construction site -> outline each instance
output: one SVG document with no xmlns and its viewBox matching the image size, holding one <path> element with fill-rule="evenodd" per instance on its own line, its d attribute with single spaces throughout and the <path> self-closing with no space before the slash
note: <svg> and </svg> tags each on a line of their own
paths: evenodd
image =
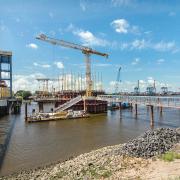
<svg viewBox="0 0 180 180">
<path fill-rule="evenodd" d="M 55 78 L 37 78 L 39 89 L 35 93 L 30 99 L 38 103 L 39 112 L 44 112 L 44 105 L 48 103 L 52 103 L 55 105 L 51 108 L 51 112 L 58 112 L 67 111 L 70 109 L 74 111 L 83 110 L 88 113 L 103 113 L 107 111 L 108 106 L 108 102 L 97 98 L 98 96 L 105 95 L 105 90 L 103 89 L 102 74 L 98 72 L 92 72 L 91 67 L 91 55 L 95 55 L 105 57 L 103 58 L 108 58 L 109 55 L 107 53 L 103 53 L 86 46 L 79 45 L 74 43 L 49 37 L 43 34 L 41 34 L 36 37 L 36 39 L 54 46 L 60 46 L 72 49 L 77 50 L 84 55 L 85 67 L 85 74 L 81 73 L 80 72 L 76 73 L 72 71 L 69 73 L 63 71 L 59 77 Z M 9 109 L 13 109 L 18 106 L 18 112 L 20 111 L 19 104 L 17 99 L 12 99 L 12 52 L 0 51 L 1 58 L 0 59 L 0 94 L 1 104 L 6 104 L 7 111 L 9 112 Z M 168 87 L 166 86 L 161 87 L 161 93 L 158 94 L 156 91 L 156 82 L 154 79 L 154 83 L 148 85 L 145 92 L 140 92 L 140 81 L 138 80 L 133 92 L 123 93 L 125 92 L 119 90 L 119 84 L 121 83 L 121 79 L 120 75 L 122 68 L 118 67 L 117 76 L 114 86 L 114 92 L 111 94 L 117 95 L 121 94 L 122 95 L 150 96 L 161 95 L 168 95 Z M 4 108 L 4 105 L 1 105 L 1 108 Z M 6 66 L 3 65 L 6 64 Z"/>
<path fill-rule="evenodd" d="M 44 104 L 49 103 L 53 103 L 55 107 L 50 110 L 53 112 L 61 112 L 70 109 L 75 111 L 79 110 L 83 110 L 88 113 L 103 113 L 107 111 L 107 102 L 105 101 L 97 100 L 97 96 L 105 94 L 103 90 L 102 83 L 102 74 L 98 73 L 92 74 L 91 67 L 91 61 L 90 56 L 93 55 L 104 56 L 102 57 L 108 58 L 108 54 L 99 52 L 88 47 L 61 40 L 56 39 L 48 37 L 44 34 L 40 34 L 35 38 L 42 41 L 47 42 L 53 45 L 59 45 L 67 48 L 71 48 L 79 51 L 84 54 L 85 58 L 85 62 L 86 72 L 84 75 L 79 73 L 76 76 L 73 72 L 69 73 L 64 73 L 56 79 L 44 78 L 38 78 L 37 80 L 39 85 L 39 89 L 36 93 L 36 96 L 32 99 L 37 102 L 39 107 L 39 112 L 44 112 Z"/>
</svg>

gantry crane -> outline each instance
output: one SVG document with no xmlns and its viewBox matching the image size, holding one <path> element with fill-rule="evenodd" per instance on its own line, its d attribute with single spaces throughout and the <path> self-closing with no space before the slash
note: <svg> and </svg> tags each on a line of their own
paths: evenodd
<svg viewBox="0 0 180 180">
<path fill-rule="evenodd" d="M 117 77 L 115 84 L 115 94 L 117 94 L 119 90 L 119 82 L 121 82 L 120 77 L 121 67 L 119 67 Z"/>
<path fill-rule="evenodd" d="M 46 35 L 42 34 L 41 34 L 37 36 L 36 39 L 51 43 L 51 44 L 55 45 L 59 45 L 62 46 L 79 50 L 85 55 L 86 71 L 86 96 L 88 96 L 88 97 L 92 95 L 92 88 L 91 71 L 91 66 L 90 55 L 93 54 L 99 55 L 108 58 L 108 54 L 99 52 L 89 47 L 84 46 L 69 42 L 62 40 L 60 40 L 48 37 Z"/>
</svg>

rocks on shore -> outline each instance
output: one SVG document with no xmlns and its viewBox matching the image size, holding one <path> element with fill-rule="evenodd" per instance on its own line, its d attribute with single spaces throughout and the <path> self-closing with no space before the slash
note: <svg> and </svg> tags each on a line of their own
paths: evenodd
<svg viewBox="0 0 180 180">
<path fill-rule="evenodd" d="M 161 128 L 159 128 L 157 129 L 145 132 L 144 134 L 135 139 L 130 141 L 124 145 L 123 146 L 121 150 L 120 148 L 120 153 L 131 156 L 136 157 L 140 157 L 147 158 L 152 157 L 156 155 L 164 153 L 172 148 L 172 146 L 176 143 L 180 142 L 180 133 L 179 129 Z"/>
<path fill-rule="evenodd" d="M 147 176 L 146 172 L 149 164 L 151 164 L 152 160 L 146 158 L 154 156 L 165 152 L 169 150 L 172 146 L 180 141 L 180 131 L 176 129 L 164 128 L 161 128 L 145 132 L 144 134 L 137 138 L 128 142 L 128 143 L 121 145 L 122 144 L 107 147 L 83 154 L 77 157 L 70 160 L 47 167 L 42 168 L 26 172 L 22 172 L 18 174 L 1 178 L 10 180 L 19 179 L 37 179 L 41 180 L 48 179 L 96 179 L 119 179 L 120 176 L 123 179 L 140 179 L 138 178 L 145 174 Z"/>
</svg>

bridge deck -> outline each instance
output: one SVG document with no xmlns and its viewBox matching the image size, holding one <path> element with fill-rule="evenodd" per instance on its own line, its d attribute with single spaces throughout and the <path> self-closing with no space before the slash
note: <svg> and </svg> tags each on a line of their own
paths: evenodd
<svg viewBox="0 0 180 180">
<path fill-rule="evenodd" d="M 180 109 L 180 97 L 164 96 L 163 97 L 161 96 L 130 96 L 112 95 L 102 95 L 98 96 L 99 101 L 100 100 L 104 100 L 105 101 L 118 103 L 119 102 L 125 102 L 135 104 L 150 106 L 152 105 L 153 106 L 165 107 L 174 108 Z"/>
</svg>

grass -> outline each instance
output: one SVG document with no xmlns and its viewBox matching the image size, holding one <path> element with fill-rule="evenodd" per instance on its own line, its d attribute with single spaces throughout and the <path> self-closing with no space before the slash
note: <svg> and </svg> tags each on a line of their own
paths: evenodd
<svg viewBox="0 0 180 180">
<path fill-rule="evenodd" d="M 173 152 L 166 152 L 166 153 L 161 155 L 161 158 L 162 160 L 170 162 L 175 160 L 176 159 L 180 159 L 180 154 Z"/>
</svg>

